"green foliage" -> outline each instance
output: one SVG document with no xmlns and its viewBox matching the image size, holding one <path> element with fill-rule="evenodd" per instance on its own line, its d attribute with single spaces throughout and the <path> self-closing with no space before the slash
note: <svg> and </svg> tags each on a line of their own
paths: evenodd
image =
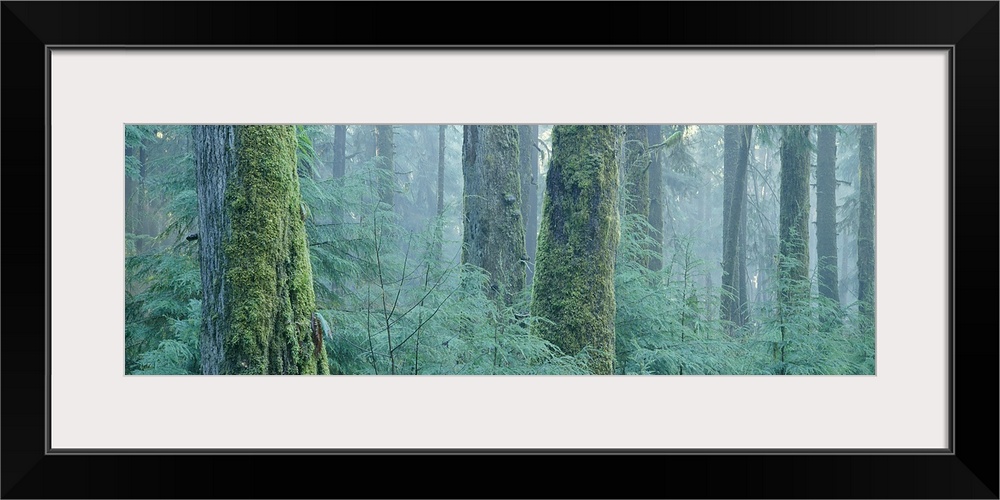
<svg viewBox="0 0 1000 500">
<path fill-rule="evenodd" d="M 694 254 L 695 240 L 689 237 L 679 239 L 676 250 L 660 272 L 651 271 L 636 263 L 636 257 L 646 251 L 646 232 L 642 218 L 626 217 L 623 221 L 623 233 L 619 247 L 615 279 L 617 308 L 616 323 L 617 374 L 747 375 L 780 374 L 798 375 L 813 374 L 874 374 L 874 332 L 870 325 L 862 325 L 856 308 L 841 309 L 836 303 L 821 296 L 807 297 L 785 308 L 781 317 L 774 301 L 757 302 L 750 316 L 757 319 L 727 335 L 724 321 L 713 316 L 718 309 L 719 289 L 699 285 L 709 267 Z M 804 284 L 788 284 L 802 290 Z M 778 297 L 778 289 L 769 296 Z"/>
<path fill-rule="evenodd" d="M 530 326 L 539 319 L 526 315 L 528 295 L 525 291 L 508 307 L 484 294 L 486 275 L 482 269 L 459 265 L 457 253 L 440 262 L 432 250 L 439 246 L 444 235 L 432 229 L 439 223 L 432 218 L 421 231 L 408 231 L 392 208 L 377 202 L 382 170 L 371 160 L 340 179 L 311 182 L 303 179 L 303 196 L 311 210 L 309 229 L 316 287 L 321 317 L 328 323 L 329 336 L 325 339 L 331 374 L 483 374 L 586 373 L 584 357 L 566 357 L 555 346 L 530 333 Z"/>
<path fill-rule="evenodd" d="M 154 254 L 126 258 L 125 349 L 126 373 L 149 374 L 166 370 L 171 372 L 198 373 L 200 360 L 198 348 L 201 312 L 201 290 L 200 273 L 196 257 L 187 252 L 164 251 Z M 191 356 L 181 356 L 184 352 Z"/>
<path fill-rule="evenodd" d="M 509 306 L 484 295 L 484 270 L 461 264 L 461 129 L 449 128 L 446 149 L 445 212 L 439 219 L 436 213 L 437 127 L 403 125 L 396 128 L 396 174 L 381 169 L 365 154 L 372 126 L 348 126 L 347 172 L 333 180 L 323 165 L 332 157 L 332 126 L 296 127 L 296 158 L 302 202 L 297 215 L 305 220 L 316 312 L 331 374 L 587 374 L 591 352 L 569 356 L 533 332 L 547 320 L 530 315 L 530 289 L 515 296 Z M 747 266 L 752 285 L 749 323 L 731 330 L 720 318 L 718 279 L 721 242 L 721 126 L 665 127 L 666 142 L 656 146 L 664 157 L 665 252 L 662 271 L 647 270 L 651 229 L 642 213 L 631 213 L 626 183 L 621 185 L 623 212 L 615 262 L 615 374 L 715 374 L 738 375 L 785 374 L 874 374 L 875 365 L 875 326 L 861 314 L 850 293 L 857 288 L 854 264 L 841 268 L 845 307 L 810 293 L 778 310 L 781 286 L 808 287 L 778 281 L 778 128 L 759 126 L 748 171 Z M 198 230 L 194 167 L 186 126 L 126 126 L 125 174 L 136 190 L 126 208 L 125 370 L 131 374 L 192 374 L 200 372 L 201 286 L 197 242 L 184 239 Z M 838 147 L 840 234 L 852 244 L 857 232 L 857 140 L 852 126 L 841 130 Z M 392 207 L 379 203 L 378 189 L 395 175 L 400 184 Z M 841 245 L 841 260 L 856 260 L 856 244 Z M 542 127 L 540 148 L 550 151 L 544 140 L 552 128 Z"/>
</svg>

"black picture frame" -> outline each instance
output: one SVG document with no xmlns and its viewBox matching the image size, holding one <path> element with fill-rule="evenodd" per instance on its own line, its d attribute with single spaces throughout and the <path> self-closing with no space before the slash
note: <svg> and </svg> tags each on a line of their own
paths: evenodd
<svg viewBox="0 0 1000 500">
<path fill-rule="evenodd" d="M 14 270 L 29 269 L 45 276 L 18 276 L 8 285 L 2 341 L 2 496 L 6 498 L 91 497 L 170 498 L 215 497 L 250 498 L 375 497 L 490 497 L 891 498 L 998 498 L 998 442 L 996 272 L 998 157 L 998 54 L 1000 2 L 794 2 L 492 3 L 142 2 L 6 2 L 2 2 L 2 123 L 8 238 L 2 252 Z M 950 250 L 951 382 L 951 445 L 947 453 L 750 453 L 707 451 L 669 454 L 550 452 L 450 452 L 325 454 L 309 453 L 137 453 L 49 454 L 47 435 L 49 233 L 47 64 L 49 47 L 166 46 L 417 46 L 569 45 L 610 48 L 626 46 L 751 47 L 949 47 L 952 73 Z"/>
</svg>

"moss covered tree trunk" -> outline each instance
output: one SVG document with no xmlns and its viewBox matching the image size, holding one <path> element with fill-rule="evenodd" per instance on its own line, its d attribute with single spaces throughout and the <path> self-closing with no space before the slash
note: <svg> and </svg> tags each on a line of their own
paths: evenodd
<svg viewBox="0 0 1000 500">
<path fill-rule="evenodd" d="M 809 261 L 808 241 L 809 237 L 809 223 L 810 126 L 783 126 L 781 149 L 779 234 L 779 320 L 781 324 L 782 343 L 786 340 L 789 332 L 788 325 L 794 310 L 800 310 L 809 298 L 810 286 L 808 275 Z M 781 347 L 781 359 L 784 360 L 784 348 Z"/>
<path fill-rule="evenodd" d="M 860 172 L 859 205 L 858 262 L 859 300 L 861 313 L 870 323 L 874 324 L 875 278 L 875 136 L 874 125 L 858 126 L 859 142 L 859 168 Z"/>
<path fill-rule="evenodd" d="M 537 184 L 536 180 L 538 175 L 538 150 L 536 144 L 538 137 L 538 125 L 518 126 L 519 145 L 521 198 L 520 202 L 522 217 L 525 227 L 525 246 L 528 263 L 526 273 L 526 286 L 530 287 L 533 281 L 534 261 L 537 245 Z"/>
<path fill-rule="evenodd" d="M 817 206 L 817 243 L 818 289 L 821 295 L 839 304 L 838 250 L 837 246 L 836 163 L 836 142 L 837 126 L 823 125 L 818 127 L 817 138 L 816 200 Z"/>
<path fill-rule="evenodd" d="M 500 297 L 508 304 L 524 288 L 526 279 L 525 258 L 525 233 L 521 215 L 518 137 L 517 126 L 490 126 L 466 125 L 463 133 L 464 223 L 462 261 L 484 269 L 489 277 L 487 293 L 491 298 Z"/>
<path fill-rule="evenodd" d="M 742 326 L 747 318 L 747 311 L 745 254 L 740 250 L 744 240 L 745 224 L 747 173 L 750 145 L 753 127 L 741 125 L 725 125 L 724 130 L 724 189 L 723 212 L 723 262 L 721 308 L 722 318 L 736 326 Z"/>
<path fill-rule="evenodd" d="M 615 306 L 614 283 L 615 254 L 619 239 L 618 191 L 619 167 L 617 156 L 615 126 L 566 126 L 556 125 L 553 131 L 553 153 L 547 176 L 532 302 L 532 314 L 549 320 L 535 323 L 534 332 L 558 346 L 566 353 L 574 355 L 587 348 L 591 357 L 591 370 L 598 374 L 612 374 L 615 355 Z"/>
<path fill-rule="evenodd" d="M 194 128 L 199 209 L 199 246 L 203 291 L 202 369 L 205 374 L 329 374 L 322 338 L 314 324 L 315 301 L 311 268 L 302 213 L 303 209 L 296 170 L 296 138 L 293 126 L 199 126 Z"/>
<path fill-rule="evenodd" d="M 377 185 L 380 201 L 392 207 L 394 204 L 394 195 L 396 184 L 394 161 L 394 146 L 393 127 L 390 125 L 379 125 L 375 127 L 375 157 L 377 162 L 377 166 L 380 171 Z"/>
<path fill-rule="evenodd" d="M 649 260 L 648 265 L 649 270 L 657 271 L 662 268 L 663 242 L 663 205 L 662 192 L 663 188 L 662 167 L 662 156 L 659 151 L 653 151 L 651 155 L 648 179 L 649 187 L 649 212 L 648 221 L 650 228 L 652 242 L 650 250 L 653 255 Z M 662 141 L 662 129 L 660 125 L 647 125 L 646 129 L 648 146 L 658 144 Z"/>
</svg>

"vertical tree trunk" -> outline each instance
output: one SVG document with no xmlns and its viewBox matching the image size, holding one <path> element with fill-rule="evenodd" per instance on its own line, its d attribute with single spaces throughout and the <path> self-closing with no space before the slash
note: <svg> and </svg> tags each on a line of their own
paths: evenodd
<svg viewBox="0 0 1000 500">
<path fill-rule="evenodd" d="M 649 208 L 649 176 L 650 156 L 648 150 L 647 133 L 644 126 L 628 125 L 625 129 L 625 138 L 622 149 L 621 167 L 628 197 L 628 202 L 622 208 L 624 214 L 639 214 L 648 220 Z"/>
<path fill-rule="evenodd" d="M 138 214 L 133 206 L 135 201 L 135 196 L 137 181 L 126 174 L 125 179 L 125 196 L 124 203 L 126 218 L 126 232 L 135 234 L 137 225 L 136 225 Z M 125 149 L 125 160 L 127 165 L 129 158 L 135 155 L 134 148 L 126 146 Z"/>
<path fill-rule="evenodd" d="M 838 251 L 837 247 L 836 162 L 836 142 L 837 126 L 823 125 L 818 127 L 817 136 L 817 162 L 816 185 L 817 221 L 817 245 L 818 290 L 821 295 L 839 303 Z"/>
<path fill-rule="evenodd" d="M 781 148 L 779 235 L 779 319 L 781 323 L 782 342 L 786 340 L 788 333 L 787 325 L 790 318 L 790 311 L 802 307 L 809 297 L 810 285 L 808 278 L 809 260 L 808 242 L 809 234 L 809 187 L 810 149 L 809 126 L 784 126 Z M 782 346 L 782 362 L 784 350 Z"/>
<path fill-rule="evenodd" d="M 444 211 L 444 191 L 445 169 L 446 139 L 446 131 L 447 125 L 439 125 L 438 151 L 437 196 L 437 202 L 436 211 L 438 218 L 443 217 Z"/>
<path fill-rule="evenodd" d="M 533 281 L 534 259 L 537 243 L 537 193 L 538 155 L 536 143 L 538 139 L 538 125 L 518 126 L 519 145 L 521 196 L 521 212 L 525 227 L 525 244 L 528 263 L 526 277 L 526 286 L 530 287 Z"/>
<path fill-rule="evenodd" d="M 740 242 L 746 240 L 743 236 L 745 220 L 747 171 L 752 130 L 752 126 L 736 125 L 726 125 L 724 129 L 724 190 L 723 213 L 723 262 L 721 308 L 722 318 L 736 326 L 742 326 L 746 319 L 745 258 L 741 260 Z"/>
<path fill-rule="evenodd" d="M 464 200 L 464 224 L 462 261 L 485 269 L 490 278 L 487 293 L 491 298 L 501 296 L 507 305 L 524 288 L 526 279 L 525 260 L 525 234 L 521 215 L 518 143 L 518 134 L 516 126 L 488 126 L 468 125 L 464 127 L 463 148 Z"/>
<path fill-rule="evenodd" d="M 653 241 L 651 251 L 654 255 L 648 263 L 648 269 L 658 272 L 662 267 L 663 243 L 663 202 L 662 198 L 663 182 L 663 170 L 662 161 L 663 155 L 658 151 L 652 153 L 648 176 L 649 188 L 649 213 L 648 222 L 651 227 L 651 237 Z M 662 130 L 660 125 L 648 125 L 646 129 L 647 135 L 647 144 L 652 145 L 659 144 L 662 139 Z"/>
<path fill-rule="evenodd" d="M 440 125 L 438 131 L 438 161 L 436 199 L 436 217 L 434 241 L 432 251 L 435 261 L 441 261 L 443 249 L 444 209 L 444 192 L 445 170 L 446 140 L 446 131 L 447 125 Z"/>
<path fill-rule="evenodd" d="M 375 127 L 375 155 L 377 162 L 378 168 L 382 170 L 378 183 L 378 189 L 380 201 L 392 207 L 394 204 L 394 195 L 396 184 L 396 180 L 394 162 L 394 148 L 393 127 L 390 125 L 379 125 Z"/>
<path fill-rule="evenodd" d="M 150 203 L 146 181 L 148 174 L 146 140 L 138 149 L 138 160 L 140 173 L 136 188 L 136 198 L 135 202 L 137 218 L 136 234 L 147 238 L 139 238 L 136 241 L 136 247 L 137 253 L 141 254 L 147 251 L 149 244 L 148 237 L 152 236 L 154 232 L 154 224 L 152 210 L 150 210 Z"/>
<path fill-rule="evenodd" d="M 859 199 L 858 269 L 860 311 L 863 317 L 873 325 L 875 312 L 874 306 L 875 298 L 875 148 L 874 125 L 858 126 L 859 142 L 859 162 L 860 176 Z"/>
<path fill-rule="evenodd" d="M 553 156 L 549 164 L 546 185 L 531 314 L 547 319 L 534 324 L 535 332 L 558 346 L 566 353 L 574 355 L 586 348 L 590 350 L 591 370 L 598 374 L 612 374 L 615 355 L 615 306 L 614 283 L 615 255 L 619 237 L 618 198 L 619 166 L 617 156 L 615 126 L 568 126 L 556 125 L 553 132 Z"/>
<path fill-rule="evenodd" d="M 329 372 L 323 341 L 314 319 L 315 301 L 311 268 L 302 213 L 303 209 L 296 170 L 296 135 L 292 126 L 198 126 L 193 130 L 196 144 L 199 209 L 199 244 L 203 290 L 202 366 L 205 374 L 312 374 Z"/>
<path fill-rule="evenodd" d="M 344 176 L 346 172 L 346 125 L 336 125 L 334 128 L 334 156 L 332 166 L 332 178 L 340 178 Z"/>
<path fill-rule="evenodd" d="M 229 238 L 231 230 L 225 203 L 225 193 L 229 180 L 235 173 L 235 134 L 233 126 L 213 125 L 209 126 L 194 126 L 192 131 L 196 152 L 196 173 L 199 229 L 198 234 L 199 256 L 202 287 L 202 313 L 200 343 L 202 373 L 208 375 L 220 374 L 224 359 L 223 343 L 228 327 L 225 308 L 228 288 L 225 277 L 227 266 L 224 245 Z"/>
</svg>

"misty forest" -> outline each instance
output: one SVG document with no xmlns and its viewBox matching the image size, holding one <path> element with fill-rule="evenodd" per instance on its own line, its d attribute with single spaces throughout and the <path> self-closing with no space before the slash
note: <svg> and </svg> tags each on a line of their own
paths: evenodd
<svg viewBox="0 0 1000 500">
<path fill-rule="evenodd" d="M 875 371 L 875 129 L 864 125 L 126 125 L 124 138 L 125 240 L 125 374 L 581 375 L 586 374 L 715 375 L 872 375 Z"/>
</svg>

